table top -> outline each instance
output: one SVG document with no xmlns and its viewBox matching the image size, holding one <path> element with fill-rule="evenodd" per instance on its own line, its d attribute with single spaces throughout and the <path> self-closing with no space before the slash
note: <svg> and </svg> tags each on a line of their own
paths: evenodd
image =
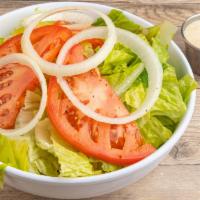
<svg viewBox="0 0 200 200">
<path fill-rule="evenodd" d="M 100 200 L 117 200 L 121 199 L 126 200 L 178 200 L 196 200 L 200 199 L 200 122 L 200 91 L 198 88 L 197 93 L 197 99 L 196 108 L 191 122 L 184 135 L 166 159 L 152 172 L 140 181 L 114 193 L 93 199 Z M 86 0 L 89 2 L 95 2 L 113 6 L 117 8 L 123 9 L 135 14 L 154 23 L 158 23 L 166 19 L 173 22 L 175 24 L 180 28 L 182 23 L 185 18 L 196 13 L 200 13 L 200 0 L 164 0 L 166 1 L 158 0 L 112 0 L 108 1 L 100 0 L 95 1 L 91 0 Z M 0 200 L 42 200 L 46 198 L 38 197 L 20 192 L 6 186 L 0 194 Z M 28 0 L 0 0 L 0 14 L 2 14 L 20 7 L 22 7 L 38 3 L 46 2 L 48 1 Z M 174 39 L 184 52 L 184 47 L 179 30 Z M 200 77 L 196 76 L 196 79 L 200 85 Z"/>
</svg>

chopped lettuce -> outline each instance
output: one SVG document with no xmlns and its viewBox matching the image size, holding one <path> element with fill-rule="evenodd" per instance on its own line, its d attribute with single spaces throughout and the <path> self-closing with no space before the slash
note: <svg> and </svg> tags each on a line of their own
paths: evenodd
<svg viewBox="0 0 200 200">
<path fill-rule="evenodd" d="M 146 28 L 139 28 L 140 31 L 131 31 L 138 34 L 139 36 L 150 44 L 158 56 L 163 66 L 163 83 L 161 92 L 159 97 L 149 114 L 136 121 L 146 141 L 157 147 L 158 147 L 167 141 L 172 134 L 176 127 L 176 126 L 183 116 L 186 110 L 186 104 L 192 91 L 197 87 L 196 82 L 190 77 L 186 75 L 183 79 L 178 80 L 176 76 L 175 68 L 167 63 L 169 56 L 168 47 L 173 36 L 176 31 L 176 27 L 168 22 L 163 22 L 162 24 Z M 123 46 L 122 44 L 116 44 L 114 48 L 110 54 L 99 68 L 101 73 L 108 81 L 117 92 L 117 89 L 137 67 L 141 62 L 137 55 L 128 48 Z M 144 70 L 132 85 L 120 96 L 122 101 L 131 112 L 135 111 L 142 103 L 146 95 L 148 84 L 148 73 Z M 127 23 L 121 24 L 121 19 L 129 21 L 120 11 L 112 10 L 108 15 L 116 25 L 118 27 L 129 30 L 129 26 L 125 27 Z M 96 26 L 104 25 L 103 19 L 98 19 L 95 23 Z"/>
<path fill-rule="evenodd" d="M 179 82 L 179 88 L 183 99 L 185 103 L 187 103 L 189 99 L 191 92 L 198 87 L 198 85 L 196 81 L 190 76 L 188 75 L 186 75 L 180 79 Z"/>
<path fill-rule="evenodd" d="M 64 141 L 60 138 L 51 124 L 49 119 L 47 118 L 38 123 L 35 130 L 35 136 L 37 145 L 41 148 L 47 152 L 49 152 L 55 157 L 58 159 L 59 167 L 60 165 L 59 172 L 59 176 L 64 177 L 78 177 L 89 176 L 97 174 L 100 174 L 104 172 L 108 172 L 113 171 L 120 168 L 118 166 L 107 163 L 91 158 L 88 157 L 82 153 L 76 150 L 70 145 Z"/>
<path fill-rule="evenodd" d="M 20 139 L 8 138 L 5 136 L 0 135 L 0 150 L 1 148 L 0 155 L 0 161 L 8 165 L 24 171 L 28 171 L 29 170 L 28 151 L 29 145 L 27 139 L 22 138 Z"/>
<path fill-rule="evenodd" d="M 117 43 L 111 52 L 105 60 L 103 64 L 99 66 L 100 72 L 103 75 L 112 75 L 116 73 L 123 72 L 127 70 L 127 68 L 131 67 L 140 62 L 140 60 L 137 55 L 130 50 L 130 49 L 119 43 Z"/>
<path fill-rule="evenodd" d="M 3 163 L 0 163 L 0 190 L 2 190 L 4 185 L 4 181 L 5 169 L 7 165 Z"/>
<path fill-rule="evenodd" d="M 146 90 L 142 82 L 138 83 L 134 84 L 136 83 L 132 84 L 132 85 L 128 90 L 121 95 L 121 99 L 124 103 L 129 109 L 132 112 L 136 110 L 138 108 L 139 108 L 143 101 L 146 95 Z"/>
<path fill-rule="evenodd" d="M 54 135 L 52 135 L 52 139 L 53 143 L 54 151 L 55 156 L 57 157 L 60 165 L 60 175 L 58 176 L 65 177 L 77 177 L 90 176 L 95 174 L 95 172 L 93 168 L 93 166 L 87 156 L 82 153 L 75 150 L 67 145 L 64 145 L 60 144 L 59 139 Z"/>
<path fill-rule="evenodd" d="M 152 38 L 152 47 L 158 56 L 161 63 L 166 63 L 168 61 L 169 57 L 168 49 L 163 45 L 162 44 L 161 42 L 158 38 L 154 37 L 156 38 Z"/>
<path fill-rule="evenodd" d="M 29 147 L 29 143 L 27 139 L 25 138 L 9 138 L 0 134 L 0 190 L 2 189 L 4 182 L 4 174 L 6 166 L 11 166 L 18 169 L 25 171 L 29 171 L 30 166 L 28 154 Z"/>
<path fill-rule="evenodd" d="M 29 152 L 30 170 L 32 172 L 39 174 L 50 176 L 58 176 L 59 174 L 59 169 L 60 167 L 57 158 L 48 152 L 49 151 L 44 150 L 37 146 L 35 141 L 34 134 L 30 134 Z"/>
<path fill-rule="evenodd" d="M 150 114 L 148 114 L 138 120 L 137 121 L 138 127 L 139 125 L 140 130 L 143 135 L 146 142 L 151 144 L 155 147 L 157 148 L 167 141 L 171 136 L 172 134 L 171 130 L 170 130 L 163 125 L 158 119 Z"/>
<path fill-rule="evenodd" d="M 159 25 L 156 25 L 148 28 L 143 32 L 146 32 L 145 35 L 152 47 L 157 54 L 159 58 L 161 63 L 165 63 L 168 61 L 169 57 L 168 48 L 171 41 L 173 37 L 176 32 L 177 28 L 171 23 L 167 21 L 165 21 Z"/>
<path fill-rule="evenodd" d="M 51 124 L 49 119 L 45 118 L 37 124 L 34 130 L 33 130 L 24 137 L 16 138 L 10 138 L 0 135 L 0 166 L 0 190 L 2 186 L 5 169 L 7 165 L 26 171 L 30 171 L 34 173 L 50 176 L 71 177 L 78 177 L 95 175 L 113 171 L 121 168 L 121 167 L 96 159 L 87 156 L 77 150 L 60 138 Z M 112 10 L 108 15 L 114 23 L 116 27 L 122 28 L 137 34 L 151 46 L 157 54 L 163 66 L 163 81 L 161 93 L 151 111 L 141 118 L 136 121 L 146 142 L 150 143 L 157 148 L 167 141 L 171 136 L 177 125 L 183 116 L 186 110 L 186 105 L 189 99 L 191 92 L 198 86 L 194 79 L 187 74 L 178 81 L 176 74 L 175 68 L 167 63 L 169 57 L 168 48 L 170 42 L 176 30 L 176 29 L 171 23 L 167 22 L 154 26 L 148 28 L 144 28 L 130 20 L 119 10 Z M 101 75 L 104 76 L 115 90 L 120 87 L 127 78 L 137 69 L 141 62 L 137 55 L 128 48 L 119 43 L 117 43 L 109 55 L 99 67 Z M 148 75 L 145 69 L 127 90 L 121 94 L 120 98 L 126 106 L 131 113 L 139 108 L 145 98 L 148 85 Z M 22 127 L 31 120 L 39 108 L 41 95 L 40 93 L 27 91 L 25 98 L 24 105 L 19 114 L 16 121 L 15 127 Z M 84 56 L 89 57 L 95 53 L 90 43 L 84 43 Z M 24 27 L 21 26 L 13 31 L 12 35 L 23 33 Z M 100 18 L 93 24 L 96 26 L 104 26 L 105 22 Z M 47 21 L 41 23 L 37 26 L 50 25 L 55 22 Z M 0 38 L 0 44 L 4 42 L 4 38 Z"/>
<path fill-rule="evenodd" d="M 135 33 L 139 33 L 141 32 L 143 28 L 139 25 L 135 23 L 131 20 L 126 17 L 121 11 L 113 9 L 108 15 L 111 19 L 117 28 L 118 27 Z M 105 24 L 104 20 L 102 18 L 98 18 L 96 22 L 92 24 L 95 26 L 104 26 Z"/>
<path fill-rule="evenodd" d="M 178 123 L 180 121 L 184 114 L 186 110 L 186 106 L 181 95 L 181 93 L 179 89 L 179 83 L 176 76 L 175 67 L 171 66 L 168 64 L 164 70 L 163 75 L 163 83 L 160 95 L 158 99 L 155 104 L 151 110 L 151 114 L 155 116 L 166 116 L 171 119 L 174 123 Z"/>
<path fill-rule="evenodd" d="M 4 43 L 5 39 L 6 38 L 0 37 L 0 45 Z"/>
</svg>

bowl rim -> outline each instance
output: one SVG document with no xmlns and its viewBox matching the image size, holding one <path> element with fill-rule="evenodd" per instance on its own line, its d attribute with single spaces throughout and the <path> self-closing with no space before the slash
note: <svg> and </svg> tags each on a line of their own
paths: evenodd
<svg viewBox="0 0 200 200">
<path fill-rule="evenodd" d="M 171 148 L 175 145 L 183 134 L 189 123 L 192 117 L 195 105 L 196 95 L 196 91 L 193 91 L 190 97 L 190 101 L 188 103 L 186 112 L 171 138 L 163 145 L 152 154 L 146 158 L 134 164 L 118 170 L 113 172 L 110 172 L 105 174 L 97 175 L 86 177 L 68 178 L 60 177 L 52 177 L 41 175 L 34 174 L 30 172 L 26 172 L 12 167 L 6 167 L 6 175 L 11 176 L 23 178 L 27 180 L 32 181 L 40 182 L 48 184 L 66 184 L 64 185 L 71 184 L 91 184 L 89 183 L 95 184 L 103 182 L 110 182 L 118 178 L 122 177 L 127 176 L 131 173 L 136 172 L 141 169 L 161 158 L 164 154 L 168 153 Z M 36 4 L 20 8 L 6 13 L 0 16 L 6 18 L 10 14 L 16 12 L 22 12 L 27 9 L 32 7 L 34 8 L 46 5 L 50 6 L 56 6 L 60 5 L 61 6 L 73 4 L 75 6 L 81 5 L 82 6 L 91 6 L 98 7 L 102 9 L 117 9 L 122 11 L 126 16 L 130 17 L 137 19 L 142 22 L 148 26 L 153 25 L 153 24 L 144 19 L 126 11 L 116 8 L 109 6 L 99 4 L 95 3 L 81 2 L 51 2 L 47 3 Z M 184 64 L 188 74 L 194 77 L 191 67 L 185 56 L 179 47 L 172 40 L 171 46 L 180 56 Z"/>
</svg>

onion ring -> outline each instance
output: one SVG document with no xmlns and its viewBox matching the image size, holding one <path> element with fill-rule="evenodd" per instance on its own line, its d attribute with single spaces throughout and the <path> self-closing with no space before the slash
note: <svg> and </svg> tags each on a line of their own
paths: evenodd
<svg viewBox="0 0 200 200">
<path fill-rule="evenodd" d="M 148 83 L 149 87 L 147 90 L 146 98 L 140 108 L 139 108 L 128 116 L 117 118 L 112 118 L 104 116 L 95 112 L 81 102 L 79 100 L 73 93 L 67 82 L 61 77 L 63 76 L 57 77 L 57 81 L 61 88 L 72 103 L 76 107 L 82 112 L 89 117 L 97 121 L 110 124 L 125 124 L 133 121 L 141 117 L 150 111 L 150 110 L 156 101 L 159 96 L 162 86 L 162 81 L 163 73 L 162 66 L 156 54 L 152 48 L 144 41 L 140 37 L 135 34 L 125 30 L 117 28 L 117 33 L 118 41 L 130 48 L 133 52 L 137 54 L 144 64 L 148 74 Z M 90 29 L 93 34 L 94 39 L 100 35 L 106 35 L 106 28 L 102 27 L 98 27 Z M 64 60 L 64 56 L 58 56 L 57 63 L 62 63 Z"/>
<path fill-rule="evenodd" d="M 85 29 L 90 27 L 94 21 L 93 18 L 88 15 L 84 13 L 76 12 L 63 12 L 61 13 L 57 13 L 48 17 L 41 21 L 63 21 L 68 23 L 70 24 L 61 25 L 68 28 L 71 30 L 80 30 Z M 23 20 L 22 25 L 25 27 L 29 26 L 36 18 L 42 15 L 42 13 L 38 13 L 30 16 Z"/>
<path fill-rule="evenodd" d="M 37 64 L 35 62 L 25 55 L 20 53 L 13 53 L 15 54 L 10 54 L 1 58 L 0 59 L 0 67 L 9 63 L 13 63 L 15 62 L 26 65 L 26 66 L 31 68 L 35 73 L 36 74 L 41 85 L 42 95 L 40 103 L 40 106 L 38 111 L 32 120 L 25 125 L 24 127 L 13 129 L 4 129 L 0 128 L 0 134 L 4 135 L 8 137 L 13 137 L 20 136 L 26 134 L 31 130 L 34 128 L 37 123 L 41 118 L 44 112 L 46 106 L 47 98 L 47 86 L 45 78 L 41 71 L 41 70 Z"/>
<path fill-rule="evenodd" d="M 113 48 L 116 42 L 116 34 L 115 27 L 113 23 L 110 18 L 103 13 L 99 11 L 92 8 L 86 7 L 64 7 L 62 8 L 58 8 L 43 14 L 35 19 L 25 30 L 21 41 L 22 51 L 36 61 L 41 68 L 43 72 L 49 75 L 58 76 L 62 75 L 63 76 L 70 76 L 86 72 L 96 67 L 101 63 L 103 62 L 105 58 L 106 58 Z M 56 13 L 59 13 L 68 10 L 82 10 L 91 11 L 97 14 L 104 19 L 105 22 L 107 26 L 107 38 L 101 48 L 96 54 L 84 61 L 79 63 L 66 65 L 60 65 L 46 61 L 38 55 L 30 41 L 30 36 L 33 30 L 41 20 Z M 72 45 L 75 42 L 79 43 L 80 41 L 88 38 L 88 35 L 85 34 L 81 32 L 80 34 L 77 34 L 68 40 L 65 44 L 66 47 L 67 46 L 70 41 Z"/>
</svg>

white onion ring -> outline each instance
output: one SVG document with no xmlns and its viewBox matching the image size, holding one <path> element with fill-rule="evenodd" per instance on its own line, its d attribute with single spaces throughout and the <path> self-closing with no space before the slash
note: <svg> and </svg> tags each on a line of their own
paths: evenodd
<svg viewBox="0 0 200 200">
<path fill-rule="evenodd" d="M 94 21 L 94 19 L 90 16 L 84 13 L 76 12 L 63 12 L 61 13 L 57 13 L 48 17 L 41 21 L 64 21 L 70 24 L 62 25 L 70 29 L 71 30 L 81 30 L 90 27 Z M 42 15 L 42 13 L 38 13 L 30 16 L 23 20 L 22 25 L 25 27 L 29 26 L 34 20 L 38 17 Z"/>
<path fill-rule="evenodd" d="M 144 64 L 148 74 L 148 83 L 149 87 L 147 91 L 146 97 L 143 103 L 139 109 L 129 115 L 130 116 L 116 118 L 112 118 L 104 116 L 95 112 L 81 102 L 79 100 L 73 93 L 71 89 L 68 84 L 61 76 L 57 78 L 59 84 L 66 95 L 73 104 L 75 106 L 82 112 L 89 117 L 97 121 L 110 124 L 125 124 L 133 121 L 141 117 L 150 111 L 150 110 L 156 101 L 159 96 L 161 90 L 163 73 L 162 67 L 160 62 L 156 54 L 152 48 L 144 41 L 138 36 L 128 31 L 117 28 L 118 41 L 130 48 L 133 52 L 137 54 Z M 97 27 L 90 31 L 95 34 L 92 36 L 95 38 L 106 33 L 106 28 L 102 27 Z M 64 62 L 63 57 L 59 56 L 57 62 L 60 63 Z"/>
<path fill-rule="evenodd" d="M 14 137 L 23 135 L 27 133 L 34 128 L 37 123 L 41 118 L 45 109 L 46 105 L 47 97 L 47 86 L 45 78 L 41 71 L 39 67 L 35 62 L 25 55 L 20 53 L 13 53 L 15 54 L 10 54 L 4 57 L 0 58 L 0 67 L 10 63 L 15 63 L 15 62 L 26 65 L 26 66 L 31 68 L 37 76 L 38 79 L 41 85 L 42 95 L 39 109 L 38 111 L 32 120 L 23 127 L 15 129 L 4 129 L 0 128 L 0 134 L 4 135 L 8 137 Z"/>
<path fill-rule="evenodd" d="M 43 14 L 35 19 L 25 30 L 21 41 L 22 51 L 36 61 L 41 68 L 43 72 L 49 75 L 58 76 L 60 75 L 65 76 L 70 76 L 86 72 L 98 66 L 99 64 L 103 62 L 113 48 L 115 43 L 116 43 L 116 34 L 115 27 L 110 18 L 101 12 L 89 7 L 64 7 L 62 8 L 56 9 Z M 104 43 L 100 50 L 94 55 L 86 60 L 80 63 L 66 65 L 62 65 L 58 66 L 58 64 L 52 63 L 47 61 L 40 57 L 36 51 L 31 43 L 30 38 L 31 33 L 38 23 L 38 22 L 47 17 L 60 12 L 66 11 L 69 10 L 84 10 L 93 12 L 97 14 L 104 19 L 105 22 L 107 26 L 107 38 Z M 73 46 L 74 42 L 75 42 L 79 43 L 81 41 L 85 39 L 91 38 L 93 37 L 85 34 L 88 32 L 82 32 L 78 34 L 77 34 L 68 40 L 65 44 L 66 47 L 70 41 Z"/>
</svg>

